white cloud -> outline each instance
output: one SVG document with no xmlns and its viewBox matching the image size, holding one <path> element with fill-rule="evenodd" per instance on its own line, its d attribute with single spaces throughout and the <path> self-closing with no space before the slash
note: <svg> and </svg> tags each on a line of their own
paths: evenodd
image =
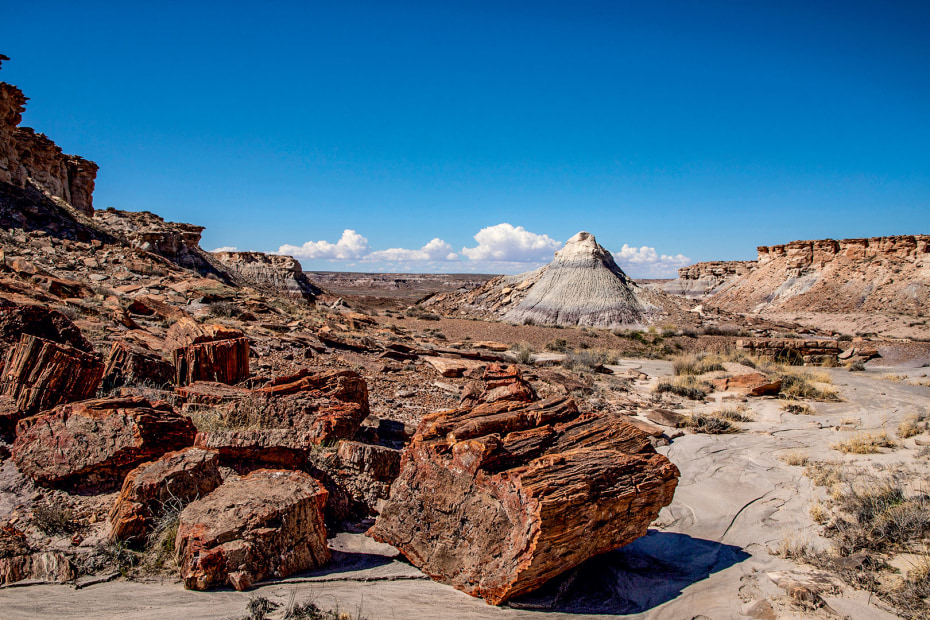
<svg viewBox="0 0 930 620">
<path fill-rule="evenodd" d="M 677 277 L 677 269 L 691 263 L 690 259 L 682 254 L 672 256 L 663 254 L 659 255 L 655 248 L 644 246 L 637 248 L 624 244 L 620 251 L 613 253 L 615 260 L 623 270 L 633 277 L 650 277 L 654 278 Z"/>
<path fill-rule="evenodd" d="M 210 251 L 215 253 L 218 252 L 237 252 L 238 248 L 234 246 L 223 246 Z"/>
<path fill-rule="evenodd" d="M 526 230 L 521 226 L 515 227 L 508 223 L 502 223 L 497 225 L 484 228 L 473 237 L 478 243 L 477 247 L 471 248 L 463 247 L 462 252 L 465 256 L 474 261 L 501 261 L 525 263 L 539 261 L 552 261 L 553 253 L 562 247 L 562 243 L 552 239 L 546 235 L 533 233 Z"/>
<path fill-rule="evenodd" d="M 345 229 L 340 239 L 334 244 L 324 240 L 318 241 L 308 241 L 301 246 L 281 245 L 277 253 L 292 256 L 299 259 L 350 260 L 356 260 L 364 258 L 369 255 L 371 251 L 367 239 L 353 230 Z"/>
<path fill-rule="evenodd" d="M 385 250 L 372 252 L 368 258 L 372 260 L 399 261 L 454 261 L 460 257 L 453 250 L 452 246 L 446 242 L 438 238 L 434 238 L 419 250 L 415 250 L 399 248 L 393 248 Z"/>
</svg>

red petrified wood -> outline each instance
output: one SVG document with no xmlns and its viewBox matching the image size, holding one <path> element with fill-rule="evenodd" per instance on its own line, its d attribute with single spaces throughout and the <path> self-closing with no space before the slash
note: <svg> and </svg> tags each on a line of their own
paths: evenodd
<svg viewBox="0 0 930 620">
<path fill-rule="evenodd" d="M 62 405 L 46 413 L 20 420 L 12 450 L 14 461 L 21 472 L 42 486 L 62 486 L 83 490 L 106 490 L 118 488 L 127 472 L 142 463 L 159 457 L 167 452 L 192 445 L 196 429 L 189 418 L 178 414 L 164 402 L 151 403 L 142 396 L 97 399 Z"/>
<path fill-rule="evenodd" d="M 679 472 L 664 456 L 656 454 L 646 435 L 617 416 L 580 414 L 573 400 L 557 398 L 529 404 L 504 401 L 427 415 L 403 456 L 400 476 L 392 486 L 390 498 L 368 535 L 397 547 L 415 565 L 435 579 L 496 604 L 541 586 L 544 582 L 595 555 L 620 547 L 643 535 L 662 507 L 671 503 Z"/>
<path fill-rule="evenodd" d="M 181 513 L 175 547 L 185 588 L 201 590 L 228 584 L 238 590 L 243 590 L 260 580 L 272 577 L 282 577 L 326 564 L 330 559 L 323 513 L 328 493 L 315 479 L 303 472 L 272 470 L 257 470 L 246 476 L 230 478 L 209 495 L 188 505 Z"/>
</svg>

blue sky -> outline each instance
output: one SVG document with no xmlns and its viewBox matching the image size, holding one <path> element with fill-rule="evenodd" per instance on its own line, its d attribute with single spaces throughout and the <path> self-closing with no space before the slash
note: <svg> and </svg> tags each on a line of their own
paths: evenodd
<svg viewBox="0 0 930 620">
<path fill-rule="evenodd" d="M 0 79 L 18 85 L 31 98 L 23 123 L 49 135 L 66 150 L 101 164 L 94 206 L 153 211 L 167 219 L 206 225 L 202 246 L 270 251 L 292 250 L 307 269 L 516 272 L 540 263 L 578 230 L 589 230 L 635 276 L 664 274 L 689 261 L 754 258 L 756 246 L 813 238 L 930 233 L 930 3 L 880 2 L 252 2 L 35 2 L 5 5 L 0 26 L 0 52 L 8 55 Z"/>
</svg>

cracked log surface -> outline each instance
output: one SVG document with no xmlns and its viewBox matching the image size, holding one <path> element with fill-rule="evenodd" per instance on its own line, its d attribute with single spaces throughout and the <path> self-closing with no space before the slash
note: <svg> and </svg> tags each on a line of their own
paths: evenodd
<svg viewBox="0 0 930 620">
<path fill-rule="evenodd" d="M 368 535 L 395 546 L 415 565 L 435 579 L 496 604 L 531 590 L 593 556 L 620 547 L 643 535 L 662 507 L 671 503 L 679 472 L 664 456 L 656 454 L 644 433 L 613 415 L 580 414 L 572 399 L 554 398 L 529 404 L 505 401 L 432 414 L 424 418 L 403 458 L 400 476 L 391 488 L 391 498 Z"/>
</svg>

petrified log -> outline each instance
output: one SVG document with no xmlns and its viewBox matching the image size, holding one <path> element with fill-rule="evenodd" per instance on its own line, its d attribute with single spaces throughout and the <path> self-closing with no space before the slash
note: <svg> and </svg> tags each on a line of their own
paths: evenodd
<svg viewBox="0 0 930 620">
<path fill-rule="evenodd" d="M 539 587 L 546 581 L 593 556 L 620 547 L 645 534 L 661 508 L 671 502 L 679 472 L 664 456 L 656 454 L 646 435 L 617 416 L 581 414 L 571 399 L 556 398 L 529 404 L 506 401 L 426 415 L 402 459 L 400 476 L 392 486 L 390 498 L 368 535 L 396 546 L 411 562 L 433 578 L 496 604 Z"/>
<path fill-rule="evenodd" d="M 191 503 L 181 513 L 175 548 L 180 567 L 180 573 L 186 588 L 200 590 L 228 584 L 238 590 L 246 589 L 256 582 L 269 577 L 285 577 L 293 573 L 321 566 L 330 560 L 323 514 L 328 492 L 313 478 L 304 472 L 266 470 L 258 470 L 244 477 L 232 477 L 207 496 Z"/>
<path fill-rule="evenodd" d="M 328 475 L 330 481 L 338 487 L 338 491 L 350 498 L 353 510 L 357 516 L 365 516 L 377 513 L 388 498 L 391 484 L 399 476 L 402 451 L 383 446 L 362 443 L 355 441 L 341 441 L 337 450 L 328 452 L 318 452 L 311 455 L 313 465 Z"/>
<path fill-rule="evenodd" d="M 215 341 L 236 339 L 244 337 L 243 333 L 239 330 L 219 324 L 200 324 L 188 316 L 185 316 L 173 323 L 166 334 L 165 347 L 167 351 L 185 347 L 196 344 Z"/>
<path fill-rule="evenodd" d="M 489 403 L 500 401 L 514 401 L 526 403 L 537 400 L 537 395 L 531 386 L 523 378 L 521 370 L 515 365 L 504 365 L 491 363 L 485 370 L 483 377 L 485 383 L 483 390 L 474 385 L 468 387 L 462 397 L 462 404 L 466 406 L 474 405 L 480 402 Z"/>
<path fill-rule="evenodd" d="M 118 387 L 122 385 L 147 382 L 159 387 L 171 382 L 174 377 L 174 367 L 158 354 L 142 346 L 123 340 L 114 342 L 107 360 L 104 372 L 103 383 L 104 387 Z"/>
<path fill-rule="evenodd" d="M 23 333 L 70 346 L 85 352 L 92 352 L 93 348 L 70 319 L 62 313 L 44 306 L 32 305 L 18 305 L 0 299 L 0 350 L 4 350 L 9 346 L 18 343 Z"/>
<path fill-rule="evenodd" d="M 246 337 L 228 340 L 210 341 L 179 348 L 172 351 L 172 357 L 175 369 L 175 382 L 179 385 L 185 385 L 198 381 L 213 381 L 233 385 L 245 379 L 249 376 L 249 343 Z"/>
<path fill-rule="evenodd" d="M 17 426 L 17 436 L 12 448 L 13 458 L 19 470 L 40 485 L 69 488 L 81 491 L 104 491 L 118 488 L 127 472 L 144 462 L 155 459 L 168 452 L 192 445 L 196 431 L 190 419 L 177 413 L 164 402 L 151 403 L 142 396 L 90 400 L 61 405 L 46 413 L 21 420 Z"/>
<path fill-rule="evenodd" d="M 94 395 L 101 380 L 104 368 L 102 361 L 97 356 L 82 352 L 77 349 L 23 333 L 18 345 L 8 353 L 0 382 L 0 391 L 14 400 L 17 408 L 25 414 L 30 414 L 50 408 L 62 403 L 85 399 Z"/>
<path fill-rule="evenodd" d="M 139 540 L 148 534 L 157 519 L 167 511 L 180 509 L 190 502 L 208 494 L 223 482 L 218 467 L 216 453 L 196 448 L 188 448 L 183 450 L 165 454 L 157 461 L 142 464 L 127 475 L 120 493 L 109 514 L 110 531 L 108 536 L 114 540 Z"/>
</svg>

